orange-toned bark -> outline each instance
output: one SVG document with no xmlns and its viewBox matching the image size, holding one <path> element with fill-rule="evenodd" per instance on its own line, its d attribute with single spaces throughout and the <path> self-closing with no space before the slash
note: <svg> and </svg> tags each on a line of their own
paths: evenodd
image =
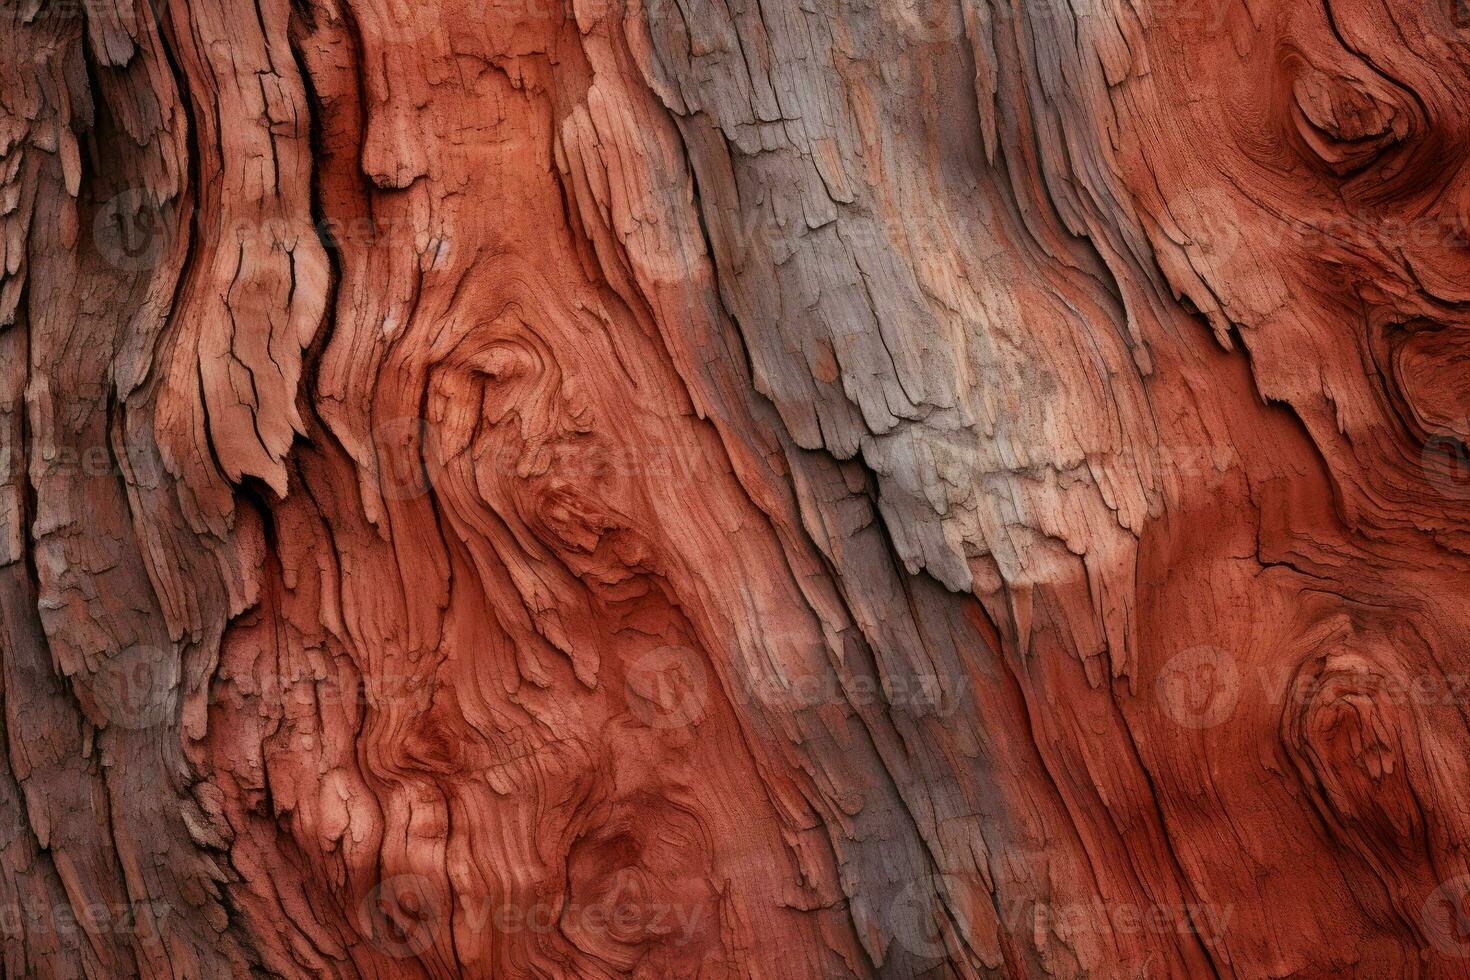
<svg viewBox="0 0 1470 980">
<path fill-rule="evenodd" d="M 1467 967 L 1470 510 L 1465 338 L 1470 335 L 1470 17 L 1450 0 L 1023 2 L 280 0 L 25 0 L 0 15 L 0 645 L 6 752 L 0 759 L 0 960 L 5 975 L 222 977 L 1459 976 Z"/>
</svg>

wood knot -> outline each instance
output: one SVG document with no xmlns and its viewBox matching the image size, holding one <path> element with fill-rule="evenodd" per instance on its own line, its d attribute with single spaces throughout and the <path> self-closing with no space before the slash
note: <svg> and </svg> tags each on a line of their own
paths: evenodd
<svg viewBox="0 0 1470 980">
<path fill-rule="evenodd" d="M 1315 807 L 1340 839 L 1361 852 L 1377 853 L 1385 847 L 1406 854 L 1416 847 L 1424 819 L 1403 758 L 1402 739 L 1416 736 L 1416 721 L 1405 702 L 1413 685 L 1396 666 L 1384 666 L 1366 653 L 1344 650 L 1313 658 L 1302 665 L 1294 676 L 1282 723 L 1282 741 Z"/>
<path fill-rule="evenodd" d="M 1311 158 L 1339 177 L 1346 177 L 1365 168 L 1390 147 L 1407 139 L 1413 131 L 1413 115 L 1377 85 L 1336 74 L 1331 75 L 1306 65 L 1291 84 L 1291 119 L 1298 140 Z"/>
<path fill-rule="evenodd" d="M 1421 320 L 1414 320 L 1391 327 L 1385 339 L 1389 352 L 1390 378 L 1408 416 L 1407 420 L 1420 438 L 1454 438 L 1463 443 L 1470 440 L 1470 394 L 1463 383 L 1470 366 L 1470 328 Z"/>
<path fill-rule="evenodd" d="M 473 747 L 479 743 L 471 739 L 468 726 L 456 707 L 442 699 L 436 699 L 428 709 L 402 722 L 403 730 L 399 737 L 386 736 L 384 747 L 390 754 L 392 768 L 397 772 L 447 776 L 477 768 Z"/>
<path fill-rule="evenodd" d="M 575 946 L 620 972 L 640 964 L 657 967 L 652 975 L 685 975 L 685 970 L 704 961 L 711 932 L 718 929 L 717 897 L 709 881 L 709 841 L 696 815 L 661 795 L 639 792 L 610 807 L 605 822 L 578 840 L 569 853 L 567 872 L 569 895 L 561 920 L 562 931 Z"/>
</svg>

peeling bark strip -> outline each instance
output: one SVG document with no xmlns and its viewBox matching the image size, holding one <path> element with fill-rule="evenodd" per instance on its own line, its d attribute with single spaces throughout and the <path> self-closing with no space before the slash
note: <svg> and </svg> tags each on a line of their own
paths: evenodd
<svg viewBox="0 0 1470 980">
<path fill-rule="evenodd" d="M 16 977 L 496 977 L 1470 976 L 1470 271 L 1470 18 L 1452 0 L 756 0 L 5 0 L 0 23 L 0 973 Z"/>
</svg>

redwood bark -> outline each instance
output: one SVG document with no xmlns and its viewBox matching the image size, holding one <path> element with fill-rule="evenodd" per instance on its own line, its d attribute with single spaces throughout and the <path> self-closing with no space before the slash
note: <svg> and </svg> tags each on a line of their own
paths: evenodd
<svg viewBox="0 0 1470 980">
<path fill-rule="evenodd" d="M 0 906 L 0 969 L 14 977 L 501 977 L 1458 976 L 1470 974 L 1470 404 L 1470 11 L 1456 0 L 732 0 L 8 0 L 0 14 Z"/>
</svg>

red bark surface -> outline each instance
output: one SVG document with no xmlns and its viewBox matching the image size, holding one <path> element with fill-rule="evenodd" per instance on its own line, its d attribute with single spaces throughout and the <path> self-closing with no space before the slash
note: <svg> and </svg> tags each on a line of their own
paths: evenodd
<svg viewBox="0 0 1470 980">
<path fill-rule="evenodd" d="M 1470 393 L 1470 12 L 1457 0 L 735 0 L 84 0 L 11 0 L 0 15 L 0 681 L 0 969 L 14 977 L 1405 977 L 1470 975 Z"/>
</svg>

